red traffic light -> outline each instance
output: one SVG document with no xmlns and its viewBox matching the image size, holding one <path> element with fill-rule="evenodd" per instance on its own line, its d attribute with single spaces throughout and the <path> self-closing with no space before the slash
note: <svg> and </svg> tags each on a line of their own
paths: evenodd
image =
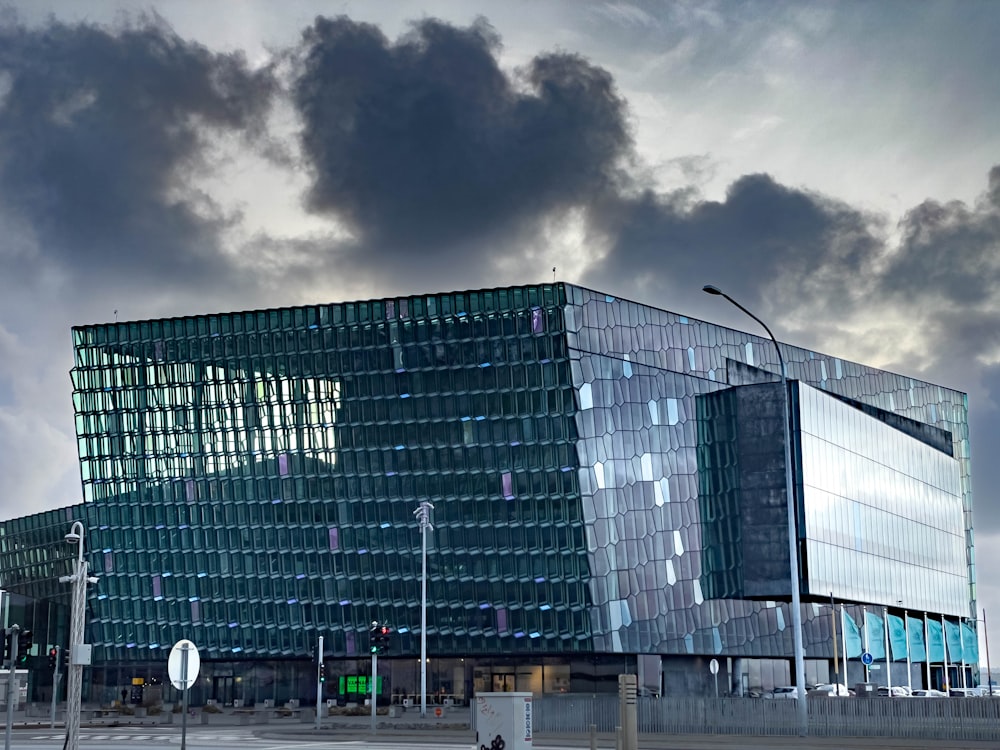
<svg viewBox="0 0 1000 750">
<path fill-rule="evenodd" d="M 58 656 L 58 649 L 54 647 L 50 648 L 48 653 L 49 657 L 54 658 Z"/>
</svg>

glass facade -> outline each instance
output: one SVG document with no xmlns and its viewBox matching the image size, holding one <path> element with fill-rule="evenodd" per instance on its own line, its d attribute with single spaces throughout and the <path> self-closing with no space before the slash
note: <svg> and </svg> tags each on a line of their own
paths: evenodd
<svg viewBox="0 0 1000 750">
<path fill-rule="evenodd" d="M 778 365 L 772 341 L 575 286 L 559 283 L 74 328 L 73 384 L 90 566 L 102 581 L 90 593 L 88 631 L 99 664 L 160 662 L 176 639 L 193 638 L 207 660 L 305 658 L 320 634 L 349 677 L 353 659 L 365 653 L 370 620 L 389 622 L 396 630 L 395 655 L 419 654 L 420 534 L 412 512 L 425 499 L 434 505 L 428 572 L 428 651 L 443 660 L 479 656 L 494 666 L 481 679 L 494 681 L 504 659 L 595 659 L 608 655 L 653 654 L 692 664 L 705 655 L 788 658 L 793 648 L 787 604 L 767 598 L 751 601 L 731 597 L 745 553 L 723 544 L 741 510 L 740 478 L 733 475 L 704 492 L 708 464 L 726 468 L 741 421 L 728 393 L 755 383 L 773 392 Z M 803 439 L 821 463 L 802 463 L 809 489 L 805 529 L 816 528 L 815 544 L 834 544 L 819 514 L 819 492 L 839 493 L 826 468 L 855 454 L 872 460 L 893 419 L 932 429 L 936 440 L 950 439 L 947 477 L 910 470 L 908 455 L 934 449 L 908 435 L 889 443 L 893 472 L 877 479 L 938 483 L 923 505 L 930 510 L 946 495 L 951 518 L 928 533 L 947 532 L 947 580 L 941 580 L 935 613 L 971 614 L 974 602 L 966 397 L 963 393 L 783 344 L 790 378 L 887 417 L 877 426 L 831 434 L 827 405 L 803 408 Z M 832 656 L 828 613 L 812 602 L 803 607 L 807 654 L 816 659 Z M 825 547 L 806 548 L 817 587 L 833 575 Z M 873 601 L 869 580 L 850 580 L 853 601 Z M 938 564 L 915 549 L 912 559 L 886 554 L 890 563 Z M 780 422 L 762 410 L 754 419 L 780 432 Z M 888 512 L 898 500 L 878 496 L 871 505 Z M 846 496 L 864 505 L 866 487 L 851 487 Z M 903 510 L 899 522 L 928 525 Z M 963 537 L 955 547 L 955 510 Z"/>
<path fill-rule="evenodd" d="M 772 341 L 568 285 L 567 330 L 574 359 L 574 384 L 579 393 L 580 474 L 589 549 L 593 557 L 594 630 L 599 650 L 688 654 L 788 655 L 793 651 L 787 605 L 773 601 L 755 602 L 710 598 L 702 587 L 706 529 L 712 533 L 699 498 L 699 429 L 698 396 L 749 383 L 778 380 L 779 366 Z M 826 355 L 781 344 L 790 377 L 866 407 L 947 431 L 952 436 L 966 529 L 971 529 L 966 396 L 962 393 Z M 803 609 L 806 652 L 830 654 L 829 632 L 809 607 Z M 965 602 L 968 614 L 974 606 L 971 533 L 966 533 L 963 589 L 951 595 Z M 785 521 L 783 474 L 780 469 L 781 518 Z M 738 494 L 729 495 L 730 512 L 738 505 Z M 780 432 L 780 421 L 771 421 L 771 430 Z M 787 550 L 782 564 L 773 566 L 787 571 Z M 717 564 L 732 567 L 732 559 Z"/>
<path fill-rule="evenodd" d="M 839 599 L 894 607 L 900 602 L 913 609 L 963 616 L 967 610 L 964 536 L 958 462 L 951 455 L 951 435 L 926 425 L 904 423 L 902 419 L 834 396 L 794 380 L 789 388 L 795 505 L 798 516 L 796 533 L 802 561 L 801 588 L 803 596 L 826 600 L 832 592 Z M 702 581 L 710 598 L 790 598 L 790 576 L 782 392 L 780 382 L 738 386 L 699 397 L 699 508 L 703 522 Z"/>
<path fill-rule="evenodd" d="M 953 457 L 809 386 L 798 384 L 802 499 L 804 522 L 806 587 L 817 596 L 835 590 L 842 599 L 892 605 L 901 601 L 909 608 L 965 617 L 969 604 L 963 587 L 967 578 L 959 466 Z"/>
<path fill-rule="evenodd" d="M 562 320 L 562 288 L 550 285 L 74 329 L 78 362 L 73 372 L 84 493 L 92 505 L 94 564 L 105 577 L 90 629 L 99 659 L 148 659 L 194 628 L 209 658 L 243 652 L 273 655 L 307 654 L 319 633 L 327 636 L 327 650 L 336 656 L 366 653 L 369 621 L 391 622 L 401 636 L 400 650 L 412 653 L 419 616 L 420 539 L 411 516 L 419 501 L 433 502 L 433 552 L 429 557 L 428 647 L 440 655 L 589 649 L 588 572 L 577 484 L 573 390 Z"/>
<path fill-rule="evenodd" d="M 699 437 L 698 455 L 699 477 L 699 508 L 703 531 L 702 560 L 702 583 L 709 598 L 789 599 L 791 595 L 788 528 L 787 475 L 784 448 L 784 407 L 780 383 L 759 383 L 730 388 L 697 397 Z"/>
</svg>

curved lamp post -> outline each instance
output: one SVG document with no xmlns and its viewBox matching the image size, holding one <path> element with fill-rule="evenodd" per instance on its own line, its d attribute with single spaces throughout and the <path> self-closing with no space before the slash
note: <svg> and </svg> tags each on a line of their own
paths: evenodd
<svg viewBox="0 0 1000 750">
<path fill-rule="evenodd" d="M 70 664 L 68 670 L 66 721 L 66 737 L 65 750 L 78 750 L 79 743 L 81 695 L 83 666 L 80 652 L 84 639 L 84 629 L 87 583 L 97 583 L 97 577 L 88 577 L 88 565 L 84 555 L 84 539 L 85 529 L 82 522 L 76 521 L 64 538 L 67 543 L 78 545 L 78 552 L 74 573 L 69 576 L 62 576 L 59 580 L 63 583 L 73 583 L 69 646 Z"/>
<path fill-rule="evenodd" d="M 708 294 L 721 296 L 759 324 L 766 331 L 774 346 L 779 360 L 782 391 L 785 473 L 790 577 L 791 585 L 791 607 L 797 699 L 797 712 L 800 736 L 805 736 L 808 732 L 808 717 L 805 688 L 805 676 L 800 593 L 800 581 L 796 523 L 796 515 L 791 457 L 791 438 L 789 396 L 786 366 L 779 344 L 768 326 L 759 318 L 719 288 L 712 285 L 705 285 L 702 290 Z"/>
</svg>

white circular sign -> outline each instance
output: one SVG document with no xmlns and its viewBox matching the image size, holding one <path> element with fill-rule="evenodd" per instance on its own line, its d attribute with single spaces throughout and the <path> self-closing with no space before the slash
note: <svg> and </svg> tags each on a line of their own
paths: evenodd
<svg viewBox="0 0 1000 750">
<path fill-rule="evenodd" d="M 197 679 L 200 668 L 200 655 L 195 645 L 189 640 L 180 640 L 172 648 L 168 658 L 168 675 L 174 687 L 179 690 L 185 690 L 191 687 Z M 186 678 L 182 677 L 183 673 L 185 652 L 187 661 L 186 672 Z"/>
<path fill-rule="evenodd" d="M 717 659 L 713 658 L 710 662 L 710 672 L 714 675 L 718 674 L 719 668 L 719 663 Z"/>
</svg>

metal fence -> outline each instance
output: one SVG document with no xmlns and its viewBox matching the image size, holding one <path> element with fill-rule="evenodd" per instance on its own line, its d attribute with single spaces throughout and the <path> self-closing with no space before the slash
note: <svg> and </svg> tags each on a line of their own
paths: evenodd
<svg viewBox="0 0 1000 750">
<path fill-rule="evenodd" d="M 996 740 L 1000 734 L 1000 698 L 818 698 L 808 699 L 809 733 L 816 736 L 851 737 L 885 737 L 960 740 Z M 660 699 L 637 698 L 638 729 L 640 733 L 753 735 L 758 736 L 797 735 L 796 700 L 773 700 L 742 698 L 681 698 L 665 697 Z M 587 732 L 592 724 L 601 732 L 613 732 L 620 724 L 618 695 L 570 695 L 536 697 L 534 701 L 534 727 L 536 732 Z"/>
</svg>

